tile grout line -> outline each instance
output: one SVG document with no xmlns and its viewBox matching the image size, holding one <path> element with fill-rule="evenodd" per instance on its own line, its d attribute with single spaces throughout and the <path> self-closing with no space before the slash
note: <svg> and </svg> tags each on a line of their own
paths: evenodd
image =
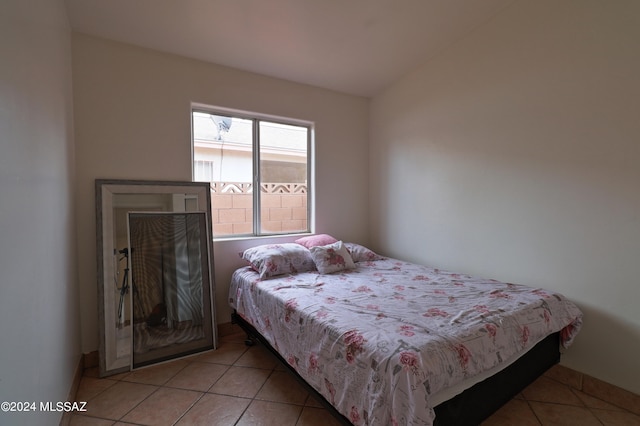
<svg viewBox="0 0 640 426">
<path fill-rule="evenodd" d="M 201 393 L 172 424 L 175 425 L 180 422 L 191 409 L 202 400 L 205 394 L 223 395 L 238 399 L 249 400 L 248 404 L 234 423 L 235 425 L 242 424 L 241 420 L 253 402 L 260 401 L 278 402 L 288 405 L 293 405 L 301 407 L 296 419 L 296 424 L 300 422 L 304 410 L 311 398 L 310 393 L 301 405 L 296 403 L 281 401 L 272 401 L 268 399 L 257 399 L 260 393 L 279 370 L 281 361 L 277 362 L 275 366 L 269 369 L 261 368 L 254 365 L 236 365 L 244 355 L 251 351 L 250 347 L 244 349 L 241 354 L 229 363 L 199 361 L 194 358 L 188 359 L 182 367 L 159 385 L 154 385 L 126 380 L 129 374 L 115 380 L 108 377 L 102 378 L 90 376 L 84 376 L 92 379 L 105 380 L 115 382 L 108 387 L 101 390 L 91 397 L 88 401 L 94 400 L 119 383 L 131 383 L 155 386 L 154 390 L 116 420 L 103 417 L 98 417 L 86 412 L 87 417 L 105 420 L 114 423 L 120 421 L 154 395 L 159 389 L 193 391 Z M 550 401 L 538 401 L 525 398 L 523 393 L 520 394 L 539 425 L 545 425 L 533 408 L 532 403 L 543 403 L 557 406 L 586 408 L 589 413 L 597 419 L 598 424 L 607 424 L 595 412 L 602 414 L 601 411 L 619 412 L 634 415 L 632 411 L 586 392 L 560 380 L 553 377 L 546 378 L 568 389 L 578 400 L 579 405 L 564 402 Z M 210 391 L 232 367 L 258 369 L 269 371 L 266 379 L 251 398 L 240 397 Z M 189 366 L 197 363 L 212 364 L 223 366 L 224 370 L 214 382 L 204 391 L 167 385 Z M 578 392 L 594 399 L 593 403 L 588 403 L 579 396 Z M 598 408 L 596 399 L 611 406 Z M 241 342 L 225 342 L 240 346 Z M 84 416 L 80 412 L 78 416 Z"/>
<path fill-rule="evenodd" d="M 138 407 L 145 401 L 161 389 L 174 377 L 185 368 L 189 364 L 187 363 L 170 377 L 161 384 L 159 385 L 153 385 L 158 388 L 152 392 L 140 401 L 133 407 L 116 420 L 118 422 L 123 420 L 126 416 Z M 143 384 L 138 382 L 132 382 L 130 383 Z M 149 367 L 152 368 L 154 367 Z"/>
<path fill-rule="evenodd" d="M 539 425 L 544 426 L 541 420 L 531 404 L 529 400 L 524 397 L 524 394 L 523 396 L 524 400 L 532 413 L 536 419 Z"/>
<path fill-rule="evenodd" d="M 212 364 L 220 365 L 224 365 L 226 368 L 224 372 L 203 392 L 201 396 L 194 401 L 191 405 L 173 424 L 174 426 L 181 421 L 184 417 L 205 395 L 210 394 L 216 394 L 212 392 L 209 392 L 215 385 L 235 364 L 247 351 L 249 349 L 245 349 L 231 364 L 227 364 L 211 363 Z M 190 364 L 196 363 L 197 361 L 193 360 Z"/>
<path fill-rule="evenodd" d="M 207 393 L 208 392 L 204 392 L 177 418 L 172 424 L 172 426 L 174 426 L 179 423 L 184 416 L 204 397 Z"/>
<path fill-rule="evenodd" d="M 100 391 L 87 400 L 87 402 L 97 398 L 112 387 L 122 383 L 142 384 L 156 387 L 156 389 L 144 398 L 137 404 L 125 413 L 119 418 L 114 420 L 109 418 L 96 416 L 90 413 L 78 415 L 108 421 L 115 423 L 122 421 L 123 418 L 134 410 L 159 390 L 163 388 L 168 389 L 174 389 L 190 391 L 195 391 L 191 389 L 178 388 L 167 385 L 170 381 L 186 368 L 195 362 L 195 357 L 190 358 L 183 358 L 186 362 L 184 366 L 160 385 L 150 384 L 124 380 L 126 378 L 130 376 L 131 372 L 123 377 L 116 379 L 112 379 L 108 376 L 103 378 L 98 376 L 94 379 L 101 380 L 106 380 L 113 381 L 114 384 Z M 211 388 L 237 361 L 247 351 L 245 350 L 231 365 L 227 364 L 214 363 L 212 364 L 223 365 L 227 367 L 224 373 L 205 391 L 200 395 L 178 419 L 174 424 L 176 423 L 208 392 Z M 81 378 L 95 378 L 91 376 L 85 376 L 84 371 Z"/>
<path fill-rule="evenodd" d="M 251 399 L 251 401 L 243 411 L 234 424 L 234 426 L 238 424 L 249 409 L 250 406 L 256 401 L 256 397 L 260 392 L 274 372 L 276 367 L 272 367 L 271 371 L 264 382 L 256 392 L 254 396 Z M 250 349 L 251 348 L 247 348 L 247 350 L 243 353 L 247 353 Z"/>
</svg>

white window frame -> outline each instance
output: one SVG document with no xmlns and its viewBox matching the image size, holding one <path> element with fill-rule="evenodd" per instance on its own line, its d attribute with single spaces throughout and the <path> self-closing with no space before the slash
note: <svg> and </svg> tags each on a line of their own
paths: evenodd
<svg viewBox="0 0 640 426">
<path fill-rule="evenodd" d="M 259 113 L 203 104 L 193 103 L 190 110 L 191 126 L 191 154 L 192 182 L 195 178 L 195 154 L 193 120 L 193 113 L 198 112 L 216 115 L 241 118 L 251 120 L 253 124 L 252 134 L 253 190 L 253 232 L 245 234 L 228 234 L 219 236 L 213 235 L 214 240 L 223 240 L 240 239 L 250 237 L 261 237 L 295 235 L 312 233 L 315 227 L 315 200 L 314 193 L 315 157 L 314 153 L 315 139 L 314 123 L 310 121 Z M 261 205 L 260 200 L 261 195 L 259 123 L 265 121 L 280 124 L 307 127 L 307 230 L 276 232 L 260 232 Z"/>
</svg>

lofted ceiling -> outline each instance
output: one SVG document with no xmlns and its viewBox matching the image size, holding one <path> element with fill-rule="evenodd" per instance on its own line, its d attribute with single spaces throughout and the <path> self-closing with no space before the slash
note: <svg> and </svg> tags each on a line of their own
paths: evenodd
<svg viewBox="0 0 640 426">
<path fill-rule="evenodd" d="M 490 19 L 514 0 L 65 0 L 72 29 L 79 32 L 266 75 L 346 93 L 370 97 L 378 93 L 391 83 Z"/>
</svg>

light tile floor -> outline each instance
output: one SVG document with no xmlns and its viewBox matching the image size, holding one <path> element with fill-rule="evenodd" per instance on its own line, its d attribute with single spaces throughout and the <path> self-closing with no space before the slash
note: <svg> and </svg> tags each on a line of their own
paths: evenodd
<svg viewBox="0 0 640 426">
<path fill-rule="evenodd" d="M 214 351 L 102 379 L 98 378 L 96 369 L 86 370 L 79 387 L 76 401 L 87 401 L 87 412 L 66 418 L 70 425 L 217 425 L 331 426 L 340 424 L 293 377 L 269 351 L 259 344 L 249 347 L 244 345 L 244 333 L 221 338 L 220 347 Z M 548 376 L 543 376 L 485 421 L 483 426 L 510 425 L 582 425 L 640 425 L 640 416 L 576 390 Z"/>
</svg>

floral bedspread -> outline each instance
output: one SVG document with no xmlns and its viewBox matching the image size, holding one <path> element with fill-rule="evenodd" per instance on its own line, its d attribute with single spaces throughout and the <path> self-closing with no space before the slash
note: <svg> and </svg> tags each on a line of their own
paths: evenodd
<svg viewBox="0 0 640 426">
<path fill-rule="evenodd" d="M 355 425 L 431 425 L 434 419 L 430 395 L 504 362 L 533 346 L 549 334 L 560 331 L 563 346 L 569 346 L 582 324 L 582 312 L 562 295 L 545 290 L 453 273 L 392 259 L 358 263 L 356 269 L 324 275 L 312 271 L 263 280 L 249 267 L 238 269 L 233 275 L 229 296 L 230 305 L 261 333 L 301 376 Z"/>
</svg>

